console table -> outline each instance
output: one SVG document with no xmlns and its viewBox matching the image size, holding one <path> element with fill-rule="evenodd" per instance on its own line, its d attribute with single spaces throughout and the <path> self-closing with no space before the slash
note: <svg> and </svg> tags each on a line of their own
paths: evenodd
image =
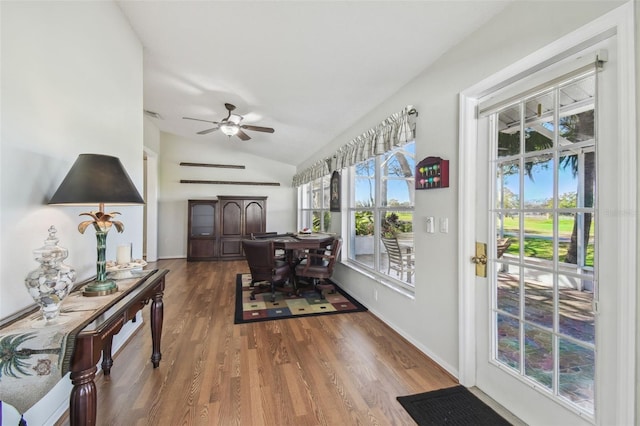
<svg viewBox="0 0 640 426">
<path fill-rule="evenodd" d="M 70 425 L 95 425 L 97 410 L 96 386 L 94 381 L 100 356 L 104 359 L 101 364 L 104 375 L 109 375 L 112 365 L 112 339 L 128 321 L 135 320 L 136 313 L 150 303 L 150 321 L 152 340 L 151 362 L 154 368 L 158 367 L 161 359 L 160 345 L 163 320 L 163 295 L 167 270 L 144 270 L 137 277 L 118 280 L 119 291 L 110 295 L 95 297 L 83 297 L 80 285 L 64 300 L 60 316 L 51 322 L 45 322 L 39 309 L 29 311 L 7 321 L 0 326 L 0 346 L 3 350 L 3 355 L 0 359 L 0 368 L 3 374 L 0 383 L 0 400 L 14 406 L 20 413 L 24 413 L 53 388 L 57 382 L 69 372 L 73 388 L 70 396 L 69 411 Z"/>
<path fill-rule="evenodd" d="M 165 275 L 170 271 L 166 270 L 158 270 L 153 275 L 142 279 L 132 287 L 125 297 L 112 303 L 76 336 L 76 342 L 70 365 L 70 376 L 73 386 L 70 399 L 70 425 L 96 425 L 97 404 L 96 397 L 96 388 L 94 380 L 97 369 L 97 364 L 102 353 L 103 360 L 101 364 L 104 375 L 109 375 L 113 364 L 111 349 L 113 335 L 117 334 L 125 323 L 135 318 L 136 313 L 151 301 L 150 321 L 152 340 L 152 351 L 151 360 L 154 368 L 158 368 L 161 357 L 160 345 L 163 320 L 163 293 L 165 285 Z"/>
</svg>

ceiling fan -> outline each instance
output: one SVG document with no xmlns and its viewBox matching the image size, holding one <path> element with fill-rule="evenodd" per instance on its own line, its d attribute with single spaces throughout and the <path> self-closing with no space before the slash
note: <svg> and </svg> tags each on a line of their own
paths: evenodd
<svg viewBox="0 0 640 426">
<path fill-rule="evenodd" d="M 186 119 L 205 122 L 215 124 L 215 127 L 197 132 L 197 134 L 202 135 L 210 133 L 219 129 L 226 135 L 230 137 L 232 136 L 236 136 L 245 141 L 251 139 L 243 130 L 247 130 L 270 133 L 275 133 L 273 128 L 244 124 L 240 124 L 243 119 L 243 116 L 231 113 L 237 108 L 235 106 L 229 103 L 225 103 L 225 107 L 228 111 L 228 116 L 219 122 L 200 119 L 187 117 L 182 118 Z"/>
</svg>

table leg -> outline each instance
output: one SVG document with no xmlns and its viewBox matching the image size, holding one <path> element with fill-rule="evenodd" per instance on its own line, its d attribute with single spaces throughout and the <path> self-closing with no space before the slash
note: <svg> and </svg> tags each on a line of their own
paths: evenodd
<svg viewBox="0 0 640 426">
<path fill-rule="evenodd" d="M 151 360 L 154 368 L 157 368 L 161 359 L 161 338 L 163 322 L 163 291 L 161 290 L 154 294 L 151 306 L 151 330 L 153 351 L 152 353 Z"/>
<path fill-rule="evenodd" d="M 110 376 L 110 370 L 113 365 L 112 353 L 112 344 L 113 336 L 108 336 L 104 341 L 103 345 L 102 354 L 102 358 L 103 360 L 101 364 L 102 370 L 104 376 Z"/>
<path fill-rule="evenodd" d="M 70 425 L 75 426 L 96 425 L 97 407 L 96 388 L 94 378 L 98 367 L 94 366 L 85 370 L 71 372 L 70 377 L 71 381 L 74 386 L 71 392 L 70 399 Z"/>
</svg>

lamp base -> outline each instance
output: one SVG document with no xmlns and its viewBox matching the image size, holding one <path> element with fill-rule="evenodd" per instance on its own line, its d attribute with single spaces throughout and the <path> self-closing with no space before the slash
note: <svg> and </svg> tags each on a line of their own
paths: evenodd
<svg viewBox="0 0 640 426">
<path fill-rule="evenodd" d="M 111 280 L 106 280 L 101 282 L 97 281 L 87 285 L 82 292 L 83 296 L 88 297 L 92 297 L 103 296 L 111 294 L 119 290 L 115 282 Z"/>
</svg>

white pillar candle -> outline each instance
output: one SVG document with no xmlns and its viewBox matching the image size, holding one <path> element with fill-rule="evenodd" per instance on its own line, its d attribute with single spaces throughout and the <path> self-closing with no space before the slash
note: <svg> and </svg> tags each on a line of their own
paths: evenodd
<svg viewBox="0 0 640 426">
<path fill-rule="evenodd" d="M 116 263 L 119 265 L 125 265 L 131 262 L 131 258 L 132 248 L 131 244 L 126 244 L 124 245 L 118 245 L 117 249 L 116 258 Z"/>
</svg>

